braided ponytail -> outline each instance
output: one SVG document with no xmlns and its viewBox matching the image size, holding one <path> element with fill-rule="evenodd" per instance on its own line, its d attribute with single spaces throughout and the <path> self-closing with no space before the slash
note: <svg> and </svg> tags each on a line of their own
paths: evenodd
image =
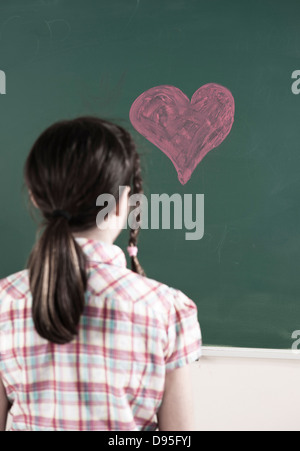
<svg viewBox="0 0 300 451">
<path fill-rule="evenodd" d="M 141 172 L 140 158 L 137 152 L 136 155 L 134 167 L 133 182 L 133 194 L 143 194 L 143 188 Z M 131 256 L 131 270 L 143 276 L 146 275 L 143 269 L 138 260 L 137 256 Z M 137 246 L 139 231 L 141 230 L 138 228 L 136 229 L 130 229 L 130 233 L 129 246 Z M 140 221 L 140 215 L 137 216 L 137 221 Z"/>
</svg>

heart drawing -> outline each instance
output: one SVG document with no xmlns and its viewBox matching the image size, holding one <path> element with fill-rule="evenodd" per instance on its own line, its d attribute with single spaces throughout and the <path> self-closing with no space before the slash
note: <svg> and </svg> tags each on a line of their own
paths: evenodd
<svg viewBox="0 0 300 451">
<path fill-rule="evenodd" d="M 194 170 L 208 152 L 220 145 L 230 133 L 234 121 L 235 105 L 234 98 L 228 89 L 220 85 L 211 83 L 203 86 L 195 92 L 191 100 L 178 88 L 166 85 L 155 87 L 145 92 L 134 101 L 130 110 L 130 121 L 136 130 L 168 156 L 173 163 L 177 171 L 179 180 L 183 186 L 191 177 Z"/>
</svg>

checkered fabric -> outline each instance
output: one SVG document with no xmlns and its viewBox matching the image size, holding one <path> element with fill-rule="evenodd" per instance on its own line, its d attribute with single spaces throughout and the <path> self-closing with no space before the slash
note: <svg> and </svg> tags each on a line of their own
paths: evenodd
<svg viewBox="0 0 300 451">
<path fill-rule="evenodd" d="M 180 291 L 148 278 L 139 275 L 126 268 L 126 256 L 118 246 L 83 238 L 76 238 L 88 258 L 88 285 L 85 308 L 80 323 L 78 336 L 70 343 L 65 345 L 54 344 L 40 337 L 35 330 L 31 314 L 32 298 L 29 287 L 28 271 L 22 271 L 0 281 L 0 375 L 12 406 L 12 430 L 49 431 L 133 431 L 157 429 L 157 412 L 162 402 L 166 372 L 185 365 L 198 359 L 201 354 L 201 335 L 196 304 Z"/>
</svg>

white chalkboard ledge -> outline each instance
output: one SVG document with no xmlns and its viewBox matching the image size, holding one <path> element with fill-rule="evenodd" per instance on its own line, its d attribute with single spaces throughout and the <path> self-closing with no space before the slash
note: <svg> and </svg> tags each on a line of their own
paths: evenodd
<svg viewBox="0 0 300 451">
<path fill-rule="evenodd" d="M 246 358 L 269 359 L 275 359 L 296 360 L 300 360 L 300 350 L 290 350 L 292 349 L 284 350 L 276 349 L 244 348 L 226 347 L 222 347 L 204 346 L 202 349 L 202 357 L 227 357 Z"/>
</svg>

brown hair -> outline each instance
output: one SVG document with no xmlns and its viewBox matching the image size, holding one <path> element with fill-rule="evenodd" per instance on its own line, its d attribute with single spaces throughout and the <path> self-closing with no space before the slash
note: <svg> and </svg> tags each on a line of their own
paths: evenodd
<svg viewBox="0 0 300 451">
<path fill-rule="evenodd" d="M 54 343 L 61 344 L 70 342 L 77 333 L 80 318 L 83 312 L 87 285 L 86 258 L 81 248 L 71 234 L 96 227 L 96 216 L 101 208 L 96 206 L 96 198 L 103 193 L 111 194 L 118 202 L 120 186 L 131 186 L 132 194 L 138 194 L 143 192 L 139 155 L 130 134 L 123 128 L 110 122 L 93 117 L 84 117 L 72 120 L 58 122 L 46 130 L 36 141 L 27 159 L 25 167 L 25 182 L 44 219 L 42 226 L 43 230 L 28 260 L 30 287 L 33 299 L 32 311 L 35 327 L 40 336 Z M 145 274 L 136 257 L 131 257 L 132 270 L 142 275 Z M 139 230 L 130 229 L 129 245 L 136 246 Z"/>
</svg>

